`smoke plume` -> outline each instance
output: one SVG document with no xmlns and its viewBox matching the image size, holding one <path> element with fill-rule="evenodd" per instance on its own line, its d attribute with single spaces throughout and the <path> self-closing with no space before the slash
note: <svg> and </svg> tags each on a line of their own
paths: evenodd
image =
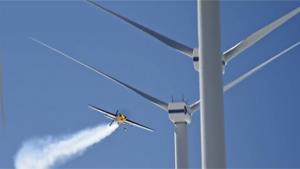
<svg viewBox="0 0 300 169">
<path fill-rule="evenodd" d="M 16 155 L 15 160 L 15 169 L 48 169 L 56 165 L 56 164 L 65 162 L 71 158 L 77 156 L 81 154 L 89 147 L 99 142 L 105 138 L 110 135 L 117 129 L 118 125 L 117 123 L 113 123 L 111 126 L 107 125 L 100 125 L 93 128 L 88 128 L 71 135 L 65 136 L 58 138 L 48 137 L 33 139 L 26 141 Z"/>
</svg>

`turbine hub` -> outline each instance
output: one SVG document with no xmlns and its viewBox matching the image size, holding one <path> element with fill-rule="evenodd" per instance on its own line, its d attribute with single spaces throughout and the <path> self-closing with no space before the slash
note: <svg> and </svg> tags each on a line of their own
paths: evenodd
<svg viewBox="0 0 300 169">
<path fill-rule="evenodd" d="M 223 58 L 222 63 L 222 72 L 224 76 L 225 73 L 225 68 L 227 63 Z"/>
<path fill-rule="evenodd" d="M 197 71 L 199 71 L 199 55 L 198 50 L 199 49 L 195 48 L 193 50 L 193 59 L 194 69 Z"/>
</svg>

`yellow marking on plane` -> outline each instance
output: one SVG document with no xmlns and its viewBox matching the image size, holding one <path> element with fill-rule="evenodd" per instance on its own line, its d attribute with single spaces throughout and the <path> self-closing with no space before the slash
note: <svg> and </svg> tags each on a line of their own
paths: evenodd
<svg viewBox="0 0 300 169">
<path fill-rule="evenodd" d="M 115 119 L 115 122 L 116 120 L 119 124 L 126 123 L 124 122 L 128 119 L 127 118 L 124 114 L 118 114 Z"/>
</svg>

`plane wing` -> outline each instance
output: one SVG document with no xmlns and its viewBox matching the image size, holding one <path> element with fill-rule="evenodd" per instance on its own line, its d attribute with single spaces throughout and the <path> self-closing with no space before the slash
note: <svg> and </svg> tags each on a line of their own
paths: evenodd
<svg viewBox="0 0 300 169">
<path fill-rule="evenodd" d="M 299 45 L 300 45 L 300 41 L 296 43 L 272 57 L 267 60 L 259 65 L 251 69 L 247 72 L 240 76 L 234 80 L 230 82 L 223 87 L 223 91 L 226 92 L 246 79 L 258 71 L 262 68 L 269 64 L 273 61 L 291 50 Z M 200 109 L 200 104 L 201 100 L 198 100 L 190 105 L 190 108 L 192 113 Z"/>
<path fill-rule="evenodd" d="M 148 131 L 153 132 L 154 130 L 150 128 L 140 124 L 127 119 L 125 122 L 126 123 L 133 126 L 143 129 Z"/>
<path fill-rule="evenodd" d="M 189 57 L 193 58 L 193 49 L 168 37 L 159 33 L 144 26 L 125 17 L 118 14 L 113 11 L 106 8 L 95 2 L 91 0 L 87 0 L 87 2 L 108 13 L 116 17 L 138 29 L 148 34 L 154 38 L 160 41 L 170 47 L 180 52 Z"/>
<path fill-rule="evenodd" d="M 92 105 L 88 105 L 88 107 L 103 114 L 104 116 L 110 119 L 115 119 L 116 115 L 107 111 L 100 108 Z"/>
</svg>

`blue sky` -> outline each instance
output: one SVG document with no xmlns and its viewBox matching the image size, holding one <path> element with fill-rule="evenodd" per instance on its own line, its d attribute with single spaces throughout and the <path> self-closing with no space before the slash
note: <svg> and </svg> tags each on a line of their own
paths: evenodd
<svg viewBox="0 0 300 169">
<path fill-rule="evenodd" d="M 199 98 L 198 74 L 194 70 L 190 59 L 164 45 L 138 30 L 105 13 L 100 11 L 81 1 L 68 2 L 0 1 L 0 18 L 1 22 L 0 37 L 1 62 L 4 67 L 4 86 L 5 108 L 8 123 L 5 129 L 0 129 L 0 168 L 13 168 L 13 158 L 23 141 L 30 138 L 49 135 L 58 136 L 74 132 L 95 125 L 108 122 L 104 117 L 88 109 L 87 105 L 92 104 L 111 111 L 119 110 L 124 112 L 132 119 L 156 129 L 156 133 L 149 133 L 131 126 L 126 133 L 120 129 L 111 136 L 90 149 L 83 155 L 59 167 L 62 168 L 125 168 L 174 168 L 173 127 L 166 113 L 135 94 L 118 86 L 88 70 L 33 42 L 27 37 L 35 37 L 65 52 L 74 57 L 101 69 L 109 74 L 165 101 L 170 101 L 172 96 L 176 99 L 181 99 L 182 93 L 190 103 Z M 264 168 L 268 167 L 285 168 L 289 167 L 300 168 L 300 143 L 299 127 L 300 113 L 299 100 L 300 94 L 299 57 L 300 49 L 296 48 L 225 94 L 225 123 L 227 166 L 233 168 Z M 191 47 L 197 46 L 196 1 L 139 1 L 113 2 L 105 1 L 100 4 L 113 10 Z M 254 2 L 224 1 L 220 4 L 221 14 L 222 51 L 226 50 L 256 30 L 300 5 L 300 1 L 276 1 Z M 296 42 L 300 40 L 300 16 L 297 16 L 228 64 L 224 79 L 226 83 Z M 189 127 L 189 163 L 192 168 L 200 168 L 200 147 L 199 112 L 196 112 Z"/>
</svg>

